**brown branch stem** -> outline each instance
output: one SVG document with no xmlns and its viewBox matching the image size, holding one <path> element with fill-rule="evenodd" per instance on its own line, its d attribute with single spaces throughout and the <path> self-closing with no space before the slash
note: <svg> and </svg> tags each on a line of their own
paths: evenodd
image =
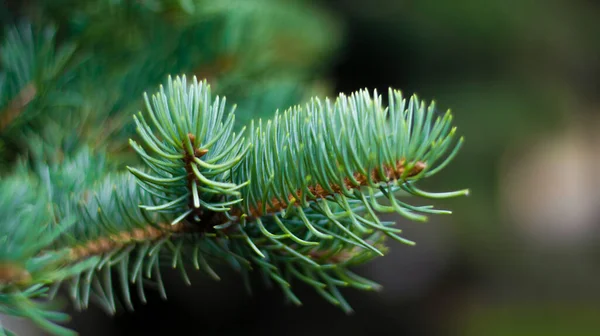
<svg viewBox="0 0 600 336">
<path fill-rule="evenodd" d="M 78 246 L 68 248 L 69 262 L 73 263 L 95 255 L 100 255 L 115 249 L 124 247 L 128 245 L 150 241 L 154 241 L 171 236 L 171 235 L 180 233 L 191 232 L 190 227 L 182 223 L 178 223 L 174 225 L 168 224 L 159 224 L 158 227 L 152 226 L 148 226 L 144 228 L 136 228 L 131 231 L 124 231 L 117 234 L 113 234 L 106 237 L 101 237 Z"/>
<path fill-rule="evenodd" d="M 416 162 L 405 176 L 406 165 L 404 160 L 399 160 L 395 166 L 387 165 L 383 167 L 383 174 L 380 174 L 380 169 L 376 168 L 371 171 L 371 180 L 377 183 L 382 182 L 388 182 L 392 180 L 397 180 L 403 178 L 409 178 L 417 175 L 426 168 L 426 163 L 421 161 Z M 254 207 L 250 209 L 250 216 L 254 218 L 263 216 L 266 214 L 278 212 L 288 207 L 289 203 L 294 201 L 295 199 L 302 198 L 302 191 L 297 191 L 295 195 L 290 193 L 286 202 L 276 198 L 272 199 L 266 206 L 260 202 Z M 342 191 L 342 188 L 336 184 L 332 184 L 329 189 L 325 188 L 318 184 L 307 187 L 311 194 L 315 196 L 314 199 L 322 199 Z M 344 178 L 344 189 L 353 189 L 369 185 L 369 179 L 365 175 L 358 173 L 354 173 L 353 176 L 358 183 L 358 185 L 349 179 L 348 177 Z M 381 179 L 381 175 L 385 176 L 385 179 Z M 239 216 L 242 213 L 235 213 Z M 329 190 L 333 191 L 332 194 Z M 263 206 L 265 209 L 263 212 Z"/>
</svg>

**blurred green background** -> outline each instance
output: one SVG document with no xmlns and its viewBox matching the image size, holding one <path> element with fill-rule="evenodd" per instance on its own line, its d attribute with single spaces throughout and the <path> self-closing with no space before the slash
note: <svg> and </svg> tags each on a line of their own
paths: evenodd
<svg viewBox="0 0 600 336">
<path fill-rule="evenodd" d="M 438 207 L 452 209 L 453 216 L 433 217 L 427 224 L 398 220 L 407 237 L 418 242 L 414 248 L 392 243 L 389 255 L 361 268 L 360 272 L 385 285 L 381 293 L 345 292 L 357 313 L 348 317 L 302 286 L 299 293 L 305 304 L 301 309 L 284 305 L 281 293 L 258 286 L 252 296 L 248 296 L 236 275 L 226 276 L 219 284 L 198 276 L 192 288 L 184 287 L 176 274 L 167 282 L 169 301 L 162 303 L 157 294 L 135 312 L 109 317 L 97 309 L 75 314 L 71 325 L 83 335 L 156 335 L 160 334 L 203 335 L 487 335 L 600 335 L 600 2 L 591 0 L 385 1 L 334 0 L 315 3 L 337 26 L 312 33 L 323 34 L 324 41 L 336 41 L 311 69 L 313 76 L 305 80 L 318 93 L 350 92 L 363 87 L 385 92 L 389 86 L 436 101 L 441 110 L 452 109 L 459 132 L 466 137 L 466 145 L 451 166 L 424 184 L 429 190 L 442 191 L 470 187 L 471 196 L 438 203 Z M 267 106 L 285 108 L 288 102 L 300 102 L 307 92 L 296 93 L 294 83 L 288 82 L 295 96 L 270 102 Z M 302 34 L 304 28 L 300 24 L 290 34 Z M 241 111 L 257 110 L 242 102 Z M 241 92 L 242 101 L 253 93 Z M 271 87 L 286 90 L 276 82 Z"/>
<path fill-rule="evenodd" d="M 475 335 L 600 335 L 600 206 L 600 40 L 600 1 L 436 1 L 417 1 L 336 1 L 334 8 L 342 11 L 349 33 L 343 61 L 337 67 L 338 89 L 344 91 L 361 87 L 397 87 L 427 98 L 434 97 L 441 107 L 453 109 L 459 130 L 466 136 L 466 145 L 454 163 L 433 181 L 428 181 L 431 188 L 446 190 L 468 186 L 472 192 L 469 198 L 453 200 L 450 207 L 455 213 L 449 218 L 436 218 L 424 228 L 411 223 L 400 224 L 415 230 L 416 248 L 397 247 L 393 252 L 400 262 L 388 260 L 371 266 L 385 278 L 387 288 L 381 295 L 397 290 L 401 293 L 385 311 L 389 318 L 389 332 L 396 330 L 398 334 Z M 414 289 L 390 289 L 416 273 L 429 273 Z M 418 311 L 417 322 L 404 316 L 410 309 L 410 301 L 416 301 Z M 405 325 L 415 326 L 405 333 Z"/>
</svg>

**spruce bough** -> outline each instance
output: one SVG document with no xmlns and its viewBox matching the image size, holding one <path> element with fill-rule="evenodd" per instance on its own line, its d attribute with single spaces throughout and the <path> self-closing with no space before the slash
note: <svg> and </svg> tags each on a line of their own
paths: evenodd
<svg viewBox="0 0 600 336">
<path fill-rule="evenodd" d="M 350 268 L 384 254 L 386 238 L 413 245 L 392 222 L 380 220 L 379 213 L 396 213 L 413 221 L 426 221 L 426 214 L 447 214 L 451 212 L 408 203 L 405 197 L 445 198 L 468 194 L 467 190 L 432 194 L 418 188 L 417 182 L 442 170 L 454 158 L 464 140 L 457 137 L 450 112 L 438 116 L 434 104 L 427 105 L 414 96 L 406 100 L 399 91 L 390 90 L 387 107 L 376 92 L 360 91 L 332 100 L 312 99 L 309 103 L 278 113 L 269 121 L 258 120 L 236 133 L 234 108 L 228 108 L 224 97 L 212 97 L 209 84 L 182 76 L 171 79 L 152 96 L 145 96 L 146 110 L 134 116 L 138 137 L 129 143 L 145 164 L 115 174 L 110 162 L 100 150 L 84 149 L 59 164 L 37 163 L 36 170 L 42 178 L 35 178 L 23 167 L 0 181 L 0 187 L 19 191 L 9 196 L 4 192 L 0 201 L 0 313 L 27 317 L 49 332 L 60 336 L 74 333 L 61 325 L 69 318 L 49 305 L 60 287 L 65 287 L 76 308 L 85 309 L 93 300 L 110 313 L 114 313 L 119 299 L 127 309 L 133 309 L 131 289 L 135 288 L 140 299 L 145 302 L 145 282 L 153 281 L 166 299 L 160 271 L 165 266 L 179 269 L 185 282 L 189 284 L 187 272 L 194 267 L 219 280 L 211 265 L 223 262 L 239 272 L 247 285 L 250 270 L 264 273 L 266 281 L 278 285 L 293 304 L 302 303 L 293 291 L 293 283 L 305 282 L 329 302 L 350 313 L 351 308 L 338 289 L 342 286 L 374 291 L 379 285 L 352 272 Z"/>
</svg>

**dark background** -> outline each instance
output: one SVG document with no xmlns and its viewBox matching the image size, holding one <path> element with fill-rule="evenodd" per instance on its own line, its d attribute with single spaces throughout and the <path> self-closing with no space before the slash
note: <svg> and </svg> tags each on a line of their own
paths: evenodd
<svg viewBox="0 0 600 336">
<path fill-rule="evenodd" d="M 248 295 L 236 275 L 223 270 L 221 283 L 196 274 L 187 288 L 175 273 L 167 282 L 169 301 L 163 302 L 156 293 L 149 293 L 149 304 L 136 306 L 137 311 L 109 317 L 96 308 L 75 315 L 70 325 L 84 335 L 240 335 L 245 334 L 272 335 L 600 335 L 600 149 L 600 2 L 587 0 L 509 1 L 496 0 L 482 1 L 383 1 L 337 0 L 322 3 L 340 19 L 346 35 L 329 72 L 323 75 L 333 83 L 335 91 L 347 93 L 364 87 L 384 92 L 391 86 L 427 99 L 434 98 L 442 110 L 451 108 L 460 133 L 466 136 L 466 144 L 454 163 L 425 185 L 429 190 L 443 191 L 469 187 L 471 196 L 438 202 L 437 207 L 453 209 L 454 215 L 433 217 L 428 223 L 413 223 L 398 218 L 399 225 L 417 245 L 410 247 L 392 243 L 390 254 L 358 270 L 385 286 L 380 293 L 344 291 L 356 312 L 347 316 L 301 285 L 297 292 L 305 306 L 298 308 L 285 304 L 280 290 L 264 288 L 257 279 L 253 295 Z"/>
</svg>

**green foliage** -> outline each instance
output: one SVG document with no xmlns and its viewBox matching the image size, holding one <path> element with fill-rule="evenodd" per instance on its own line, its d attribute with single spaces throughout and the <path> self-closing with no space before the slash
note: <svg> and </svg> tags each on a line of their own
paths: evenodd
<svg viewBox="0 0 600 336">
<path fill-rule="evenodd" d="M 428 109 L 414 97 L 407 103 L 397 91 L 391 91 L 389 108 L 382 107 L 381 96 L 370 97 L 365 90 L 332 102 L 314 100 L 304 108 L 295 107 L 264 123 L 251 124 L 249 139 L 233 132 L 234 113 L 225 114 L 225 100 L 211 97 L 209 84 L 194 80 L 189 86 L 184 77 L 177 77 L 146 102 L 151 127 L 143 113 L 135 116 L 138 131 L 149 152 L 132 140 L 132 145 L 148 168 L 131 168 L 139 183 L 126 173 L 114 174 L 105 157 L 88 150 L 56 163 L 37 163 L 34 170 L 44 185 L 49 199 L 42 206 L 31 199 L 14 199 L 35 208 L 34 214 L 44 214 L 41 208 L 51 202 L 53 214 L 43 218 L 78 219 L 72 226 L 43 225 L 32 219 L 20 220 L 22 232 L 38 232 L 48 238 L 31 243 L 13 240 L 28 247 L 22 258 L 7 254 L 2 260 L 25 263 L 31 260 L 43 260 L 39 278 L 33 277 L 8 296 L 13 299 L 33 288 L 32 298 L 44 297 L 51 287 L 51 298 L 61 284 L 65 284 L 76 307 L 83 310 L 93 299 L 112 314 L 117 308 L 112 274 L 116 273 L 125 306 L 133 310 L 129 284 L 136 284 L 140 298 L 144 298 L 144 283 L 153 279 L 166 297 L 160 274 L 160 262 L 167 260 L 189 282 L 185 268 L 187 262 L 217 278 L 208 261 L 229 264 L 247 279 L 248 271 L 255 269 L 280 286 L 290 301 L 300 305 L 290 286 L 295 280 L 307 283 L 326 299 L 348 311 L 352 310 L 338 289 L 349 286 L 362 289 L 377 289 L 378 285 L 351 272 L 349 268 L 383 254 L 385 235 L 406 243 L 392 223 L 378 220 L 377 212 L 397 212 L 411 219 L 424 220 L 417 212 L 448 213 L 425 206 L 410 206 L 399 199 L 399 190 L 426 197 L 453 197 L 467 192 L 428 194 L 416 188 L 413 183 L 438 171 L 453 158 L 461 142 L 452 142 L 455 131 L 450 124 L 451 114 L 435 118 L 433 104 Z M 52 317 L 37 321 L 50 332 L 61 333 L 51 327 Z M 379 204 L 380 199 L 386 199 L 391 205 Z M 6 286 L 15 286 L 14 278 Z M 27 274 L 37 274 L 26 267 Z"/>
<path fill-rule="evenodd" d="M 250 135 L 244 146 L 242 137 L 232 132 L 233 112 L 224 117 L 225 103 L 219 98 L 211 99 L 210 88 L 205 82 L 198 83 L 195 78 L 189 86 L 185 77 L 169 81 L 167 91 L 161 88 L 147 108 L 154 130 L 148 125 L 142 113 L 135 117 L 138 130 L 151 155 L 135 142 L 131 143 L 151 169 L 152 175 L 132 168 L 142 187 L 162 200 L 160 206 L 142 206 L 145 210 L 172 213 L 177 217 L 173 223 L 183 221 L 200 230 L 211 230 L 218 236 L 242 238 L 251 250 L 249 260 L 281 285 L 291 301 L 300 302 L 291 292 L 288 279 L 295 278 L 312 285 L 328 300 L 351 310 L 337 291 L 337 285 L 353 285 L 360 288 L 373 288 L 369 282 L 348 280 L 346 267 L 384 253 L 380 250 L 383 234 L 405 243 L 413 243 L 397 235 L 401 230 L 391 227 L 392 223 L 379 221 L 377 213 L 395 212 L 413 220 L 426 220 L 422 213 L 450 213 L 425 206 L 412 206 L 402 201 L 400 192 L 432 198 L 452 197 L 466 194 L 467 190 L 437 194 L 426 193 L 417 188 L 413 182 L 438 172 L 451 161 L 463 141 L 454 142 L 455 128 L 451 127 L 451 114 L 434 118 L 435 105 L 427 107 L 414 96 L 407 102 L 398 91 L 390 91 L 389 108 L 383 107 L 380 96 L 371 97 L 365 90 L 348 97 L 342 95 L 334 102 L 315 99 L 304 108 L 294 107 L 266 122 L 250 123 Z M 340 278 L 333 278 L 327 273 L 332 268 L 341 273 Z M 214 212 L 225 212 L 216 223 Z M 248 251 L 240 250 L 240 256 L 248 257 Z M 385 199 L 390 205 L 380 204 Z"/>
<path fill-rule="evenodd" d="M 150 119 L 156 130 L 156 135 L 141 113 L 135 117 L 138 132 L 144 142 L 157 158 L 148 154 L 134 140 L 130 143 L 146 164 L 157 175 L 150 175 L 132 167 L 130 171 L 142 181 L 144 189 L 165 200 L 164 204 L 152 207 L 144 206 L 148 210 L 178 213 L 179 217 L 171 224 L 175 224 L 198 209 L 220 212 L 229 211 L 231 205 L 241 202 L 239 189 L 248 184 L 249 180 L 238 184 L 229 182 L 232 169 L 244 156 L 248 147 L 243 145 L 243 137 L 233 132 L 234 114 L 230 113 L 224 122 L 225 99 L 216 98 L 213 103 L 208 83 L 194 81 L 189 89 L 185 78 L 173 81 L 169 80 L 166 93 L 162 87 L 160 92 L 152 97 L 152 106 L 149 97 L 145 97 Z M 195 214 L 195 220 L 200 222 L 200 217 Z M 193 207 L 187 206 L 191 198 Z"/>
<path fill-rule="evenodd" d="M 2 190 L 12 192 L 0 194 L 0 212 L 1 216 L 0 237 L 0 272 L 3 278 L 11 280 L 0 282 L 0 312 L 16 316 L 27 317 L 48 331 L 58 334 L 70 334 L 69 330 L 56 324 L 65 322 L 69 315 L 49 310 L 45 305 L 34 301 L 33 299 L 47 296 L 46 284 L 69 275 L 53 266 L 63 258 L 64 253 L 51 253 L 40 255 L 40 251 L 49 247 L 70 222 L 52 223 L 54 217 L 48 202 L 48 193 L 31 176 L 21 173 L 9 178 L 0 180 L 0 186 Z M 0 333 L 3 328 L 0 324 Z"/>
<path fill-rule="evenodd" d="M 315 90 L 311 87 L 312 75 L 335 44 L 331 39 L 336 30 L 318 10 L 300 3 L 256 0 L 246 2 L 172 1 L 41 1 L 25 8 L 35 22 L 8 29 L 0 50 L 0 133 L 2 161 L 0 192 L 0 313 L 29 318 L 47 332 L 59 335 L 73 334 L 61 325 L 69 318 L 52 305 L 63 287 L 77 309 L 86 309 L 92 301 L 112 315 L 120 306 L 133 310 L 131 285 L 144 302 L 147 284 L 152 284 L 167 298 L 160 271 L 165 264 L 178 269 L 187 284 L 191 265 L 218 280 L 212 265 L 225 264 L 239 273 L 250 291 L 249 272 L 262 272 L 266 283 L 278 285 L 292 304 L 302 303 L 292 290 L 294 283 L 307 283 L 326 300 L 348 312 L 352 309 L 339 290 L 342 286 L 375 291 L 379 285 L 352 272 L 351 268 L 384 254 L 386 236 L 412 245 L 391 222 L 379 220 L 380 213 L 397 213 L 411 220 L 424 221 L 427 215 L 450 212 L 406 203 L 404 197 L 444 198 L 467 194 L 463 191 L 435 194 L 421 191 L 415 183 L 442 170 L 458 152 L 463 140 L 457 139 L 450 112 L 438 117 L 434 104 L 427 106 L 415 96 L 405 100 L 399 91 L 390 90 L 387 107 L 379 94 L 362 91 L 330 101 L 314 98 L 304 106 L 294 106 L 268 120 L 248 120 L 297 103 Z M 167 79 L 155 94 L 139 99 L 141 93 L 161 83 L 168 73 L 199 74 L 210 80 L 188 82 L 185 75 Z M 240 108 L 227 108 L 224 93 L 240 102 Z M 39 29 L 54 21 L 63 23 L 59 29 Z M 221 96 L 213 96 L 209 82 Z M 145 106 L 130 122 L 132 113 Z M 126 147 L 126 137 L 135 137 Z"/>
<path fill-rule="evenodd" d="M 50 26 L 44 29 L 36 29 L 30 25 L 24 23 L 7 31 L 5 40 L 0 49 L 0 95 L 0 131 L 13 142 L 17 142 L 12 130 L 25 125 L 30 126 L 36 115 L 44 114 L 47 118 L 51 112 L 65 106 L 72 106 L 81 103 L 77 95 L 64 87 L 70 79 L 69 74 L 69 68 L 73 62 L 73 56 L 77 46 L 73 44 L 63 44 L 59 47 L 55 46 L 56 29 Z"/>
</svg>

